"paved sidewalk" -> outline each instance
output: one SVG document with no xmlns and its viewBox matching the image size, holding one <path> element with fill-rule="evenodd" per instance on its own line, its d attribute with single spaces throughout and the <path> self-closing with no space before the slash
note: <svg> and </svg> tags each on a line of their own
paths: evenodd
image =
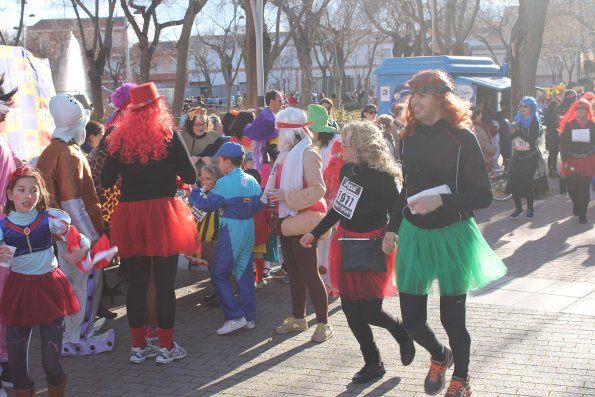
<svg viewBox="0 0 595 397">
<path fill-rule="evenodd" d="M 68 379 L 67 396 L 205 396 L 218 395 L 241 396 L 423 396 L 423 382 L 429 362 L 428 354 L 419 347 L 417 357 L 408 368 L 400 364 L 397 344 L 387 331 L 373 329 L 387 369 L 383 378 L 371 384 L 359 386 L 350 383 L 351 376 L 364 365 L 358 346 L 347 325 L 338 300 L 331 303 L 329 310 L 335 336 L 323 344 L 314 344 L 309 341 L 315 323 L 309 315 L 311 329 L 306 332 L 287 335 L 275 335 L 271 329 L 290 312 L 289 287 L 274 279 L 265 289 L 257 291 L 257 328 L 221 337 L 214 334 L 223 321 L 220 309 L 201 306 L 202 298 L 211 289 L 205 273 L 180 267 L 177 282 L 177 341 L 190 352 L 186 359 L 161 367 L 152 361 L 137 365 L 128 362 L 129 344 L 123 297 L 116 297 L 115 307 L 121 316 L 108 324 L 115 329 L 118 337 L 115 352 L 93 356 L 64 358 Z M 496 203 L 478 214 L 478 222 L 487 239 L 509 268 L 507 277 L 470 297 L 468 307 L 468 326 L 473 340 L 470 371 L 474 396 L 504 396 L 583 397 L 595 395 L 595 382 L 592 372 L 595 367 L 595 318 L 592 312 L 571 309 L 581 299 L 592 308 L 595 298 L 591 288 L 595 281 L 595 201 L 591 203 L 588 226 L 569 216 L 570 206 L 568 196 L 553 196 L 536 202 L 536 216 L 534 220 L 511 221 L 508 217 L 513 208 L 512 201 Z M 31 368 L 40 395 L 47 395 L 40 363 L 37 333 L 31 345 Z M 442 340 L 447 340 L 439 321 L 437 299 L 432 297 L 429 306 L 429 321 Z M 400 317 L 398 299 L 387 299 L 384 307 Z"/>
</svg>

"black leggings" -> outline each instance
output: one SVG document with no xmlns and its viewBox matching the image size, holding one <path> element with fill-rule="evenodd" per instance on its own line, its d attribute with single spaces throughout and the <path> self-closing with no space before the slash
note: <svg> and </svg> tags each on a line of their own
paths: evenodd
<svg viewBox="0 0 595 397">
<path fill-rule="evenodd" d="M 573 213 L 575 216 L 586 215 L 590 199 L 590 193 L 589 191 L 592 177 L 576 175 L 566 176 L 567 191 L 573 203 Z"/>
<path fill-rule="evenodd" d="M 468 373 L 471 339 L 465 325 L 466 309 L 466 295 L 457 296 L 440 296 L 440 314 L 441 322 L 448 336 L 450 346 L 453 352 L 454 364 L 454 376 L 466 379 Z M 433 360 L 444 361 L 444 346 L 436 337 L 433 331 L 427 323 L 427 295 L 412 295 L 400 292 L 400 303 L 404 326 L 414 340 L 431 354 Z"/>
<path fill-rule="evenodd" d="M 531 188 L 527 195 L 526 199 L 527 203 L 527 209 L 533 209 L 534 203 L 534 194 L 532 188 Z M 515 203 L 515 207 L 518 209 L 522 209 L 522 202 L 521 197 L 520 195 L 513 192 L 512 194 L 514 203 Z"/>
<path fill-rule="evenodd" d="M 382 307 L 383 299 L 361 300 L 348 300 L 341 298 L 342 309 L 346 316 L 348 324 L 359 344 L 366 364 L 374 364 L 380 362 L 380 354 L 377 346 L 374 340 L 372 330 L 370 325 L 381 327 L 389 331 L 399 344 L 406 342 L 410 337 L 403 327 L 402 323 L 396 318 L 384 311 Z"/>
<path fill-rule="evenodd" d="M 158 325 L 160 329 L 169 329 L 174 327 L 176 299 L 175 298 L 175 280 L 177 271 L 178 255 L 166 257 L 136 257 L 126 259 L 128 275 L 128 281 L 127 300 L 126 305 L 127 309 L 129 328 L 137 328 L 145 325 L 145 316 L 147 292 L 152 266 L 156 290 L 156 306 Z"/>
<path fill-rule="evenodd" d="M 64 325 L 63 318 L 59 318 L 48 324 L 40 326 L 41 346 L 42 366 L 45 372 L 48 383 L 55 386 L 61 385 L 66 379 L 61 360 L 62 342 L 64 330 Z M 15 390 L 25 390 L 33 387 L 33 382 L 27 371 L 27 352 L 32 328 L 24 328 L 8 326 L 6 332 L 6 341 L 8 356 L 8 362 Z"/>
</svg>

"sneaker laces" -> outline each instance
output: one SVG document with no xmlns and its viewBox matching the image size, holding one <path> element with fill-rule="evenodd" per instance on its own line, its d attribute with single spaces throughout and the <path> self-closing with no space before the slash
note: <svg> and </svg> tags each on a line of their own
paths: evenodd
<svg viewBox="0 0 595 397">
<path fill-rule="evenodd" d="M 323 333 L 326 332 L 326 324 L 322 323 L 318 323 L 315 332 L 319 333 Z"/>
<path fill-rule="evenodd" d="M 445 366 L 442 362 L 431 360 L 430 368 L 429 373 L 429 377 L 432 382 L 435 382 L 439 377 L 441 372 L 444 370 Z"/>
<path fill-rule="evenodd" d="M 459 391 L 465 391 L 466 387 L 464 383 L 457 379 L 453 379 L 455 378 L 453 377 L 447 390 L 447 395 L 451 394 L 455 397 Z"/>
</svg>

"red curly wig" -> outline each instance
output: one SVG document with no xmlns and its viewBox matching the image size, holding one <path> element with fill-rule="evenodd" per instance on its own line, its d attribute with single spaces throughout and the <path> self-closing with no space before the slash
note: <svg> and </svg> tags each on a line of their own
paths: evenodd
<svg viewBox="0 0 595 397">
<path fill-rule="evenodd" d="M 441 70 L 426 70 L 416 73 L 405 85 L 412 90 L 414 96 L 416 92 L 424 92 L 432 95 L 439 99 L 442 105 L 441 111 L 442 118 L 446 119 L 449 124 L 457 129 L 470 128 L 472 124 L 470 107 L 470 103 L 454 94 L 454 82 L 447 73 Z M 402 134 L 402 138 L 413 135 L 416 128 L 420 123 L 415 117 L 411 105 L 411 99 L 409 102 L 406 117 L 406 125 Z"/>
<path fill-rule="evenodd" d="M 122 162 L 129 164 L 137 162 L 145 164 L 152 160 L 161 160 L 167 156 L 167 143 L 172 140 L 174 124 L 173 118 L 163 98 L 158 98 L 149 104 L 140 108 L 128 110 L 123 113 L 122 117 L 117 120 L 114 131 L 109 136 L 107 146 L 110 155 L 117 155 Z"/>
</svg>

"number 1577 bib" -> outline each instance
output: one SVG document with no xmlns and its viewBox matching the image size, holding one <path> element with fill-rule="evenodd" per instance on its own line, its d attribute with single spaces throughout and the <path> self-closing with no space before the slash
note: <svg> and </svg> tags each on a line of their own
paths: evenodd
<svg viewBox="0 0 595 397">
<path fill-rule="evenodd" d="M 352 219 L 357 204 L 363 192 L 363 188 L 350 180 L 345 176 L 341 182 L 336 198 L 334 202 L 333 209 L 343 216 L 348 219 Z"/>
</svg>

